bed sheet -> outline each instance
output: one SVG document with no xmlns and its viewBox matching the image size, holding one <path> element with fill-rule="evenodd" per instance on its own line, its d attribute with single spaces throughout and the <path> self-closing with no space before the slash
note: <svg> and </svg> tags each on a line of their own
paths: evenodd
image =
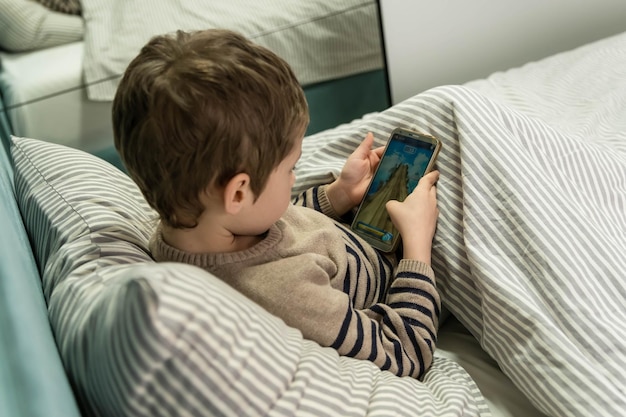
<svg viewBox="0 0 626 417">
<path fill-rule="evenodd" d="M 626 409 L 626 318 L 624 273 L 626 266 L 626 171 L 626 79 L 626 33 L 463 86 L 444 86 L 423 93 L 382 112 L 306 139 L 294 194 L 314 184 L 329 181 L 338 174 L 344 160 L 370 130 L 381 145 L 393 128 L 400 126 L 440 136 L 444 145 L 437 165 L 442 174 L 438 187 L 440 215 L 433 251 L 433 264 L 444 303 L 531 404 L 544 414 L 553 416 L 622 415 Z"/>
<path fill-rule="evenodd" d="M 436 357 L 448 359 L 460 365 L 471 377 L 475 381 L 491 412 L 494 417 L 545 417 L 523 394 L 501 370 L 497 362 L 488 355 L 481 347 L 477 340 L 453 315 L 441 326 L 437 344 Z"/>
<path fill-rule="evenodd" d="M 91 100 L 111 100 L 121 75 L 130 61 L 152 36 L 178 30 L 194 30 L 210 28 L 225 28 L 238 31 L 283 57 L 292 67 L 301 84 L 306 85 L 382 68 L 383 62 L 376 1 L 370 0 L 347 0 L 340 2 L 332 0 L 313 0 L 306 2 L 292 2 L 281 0 L 267 0 L 255 2 L 243 0 L 233 0 L 226 2 L 216 2 L 212 0 L 190 0 L 183 2 L 173 2 L 169 0 L 82 0 L 82 4 L 85 23 L 85 77 L 89 85 L 88 93 Z M 104 82 L 93 84 L 94 80 Z"/>
</svg>

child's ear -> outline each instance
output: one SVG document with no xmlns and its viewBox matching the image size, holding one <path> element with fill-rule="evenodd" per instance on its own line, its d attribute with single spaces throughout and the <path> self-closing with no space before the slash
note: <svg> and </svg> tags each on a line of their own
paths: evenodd
<svg viewBox="0 0 626 417">
<path fill-rule="evenodd" d="M 246 205 L 248 200 L 252 200 L 252 192 L 250 188 L 250 178 L 248 174 L 240 173 L 230 179 L 224 188 L 223 194 L 224 200 L 224 209 L 229 214 L 236 214 Z"/>
</svg>

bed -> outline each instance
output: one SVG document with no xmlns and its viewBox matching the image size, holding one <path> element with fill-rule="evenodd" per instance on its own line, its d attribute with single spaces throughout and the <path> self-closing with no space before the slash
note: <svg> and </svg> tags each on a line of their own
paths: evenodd
<svg viewBox="0 0 626 417">
<path fill-rule="evenodd" d="M 197 269 L 175 264 L 155 264 L 146 249 L 153 224 L 150 210 L 126 175 L 90 154 L 35 139 L 14 138 L 11 146 L 15 183 L 1 189 L 15 201 L 28 238 L 34 264 L 42 282 L 41 299 L 68 379 L 54 387 L 66 395 L 65 385 L 70 386 L 82 415 L 297 415 L 556 416 L 623 415 L 626 408 L 626 257 L 626 32 L 462 85 L 440 86 L 410 97 L 388 109 L 306 137 L 293 195 L 311 186 L 333 180 L 346 158 L 369 130 L 381 145 L 392 129 L 401 125 L 441 137 L 444 146 L 438 162 L 440 216 L 432 260 L 448 316 L 441 326 L 435 363 L 422 381 L 391 376 L 366 362 L 344 358 L 309 341 L 212 276 Z M 2 308 L 16 307 L 11 292 L 2 290 Z M 8 274 L 2 274 L 3 288 L 15 289 Z M 79 415 L 65 410 L 57 415 Z"/>
<path fill-rule="evenodd" d="M 40 271 L 50 320 L 63 363 L 81 409 L 87 414 L 112 415 L 404 415 L 620 415 L 626 408 L 624 390 L 626 355 L 625 321 L 626 221 L 626 128 L 623 116 L 626 104 L 625 59 L 626 34 L 622 34 L 463 86 L 438 86 L 381 112 L 306 138 L 294 192 L 331 179 L 366 132 L 372 131 L 380 144 L 396 125 L 417 129 L 439 136 L 445 143 L 437 166 L 442 174 L 438 189 L 441 213 L 432 258 L 444 304 L 452 315 L 442 326 L 437 357 L 423 381 L 394 377 L 365 362 L 344 358 L 307 340 L 212 276 L 196 268 L 175 264 L 155 264 L 145 248 L 152 229 L 151 212 L 127 177 L 109 165 L 79 151 L 31 139 L 15 139 L 12 148 L 17 199 Z"/>
<path fill-rule="evenodd" d="M 383 61 L 375 2 L 371 0 L 353 0 L 340 2 L 321 0 L 297 3 L 281 0 L 254 2 L 243 0 L 220 2 L 201 0 L 181 2 L 160 1 L 46 0 L 0 0 L 0 85 L 1 111 L 5 112 L 11 134 L 37 138 L 87 151 L 114 162 L 117 158 L 112 148 L 111 103 L 118 82 L 126 66 L 150 36 L 179 29 L 190 30 L 211 27 L 224 27 L 239 31 L 277 52 L 291 64 L 304 88 L 312 110 L 310 133 L 359 117 L 364 113 L 381 110 L 388 106 L 384 81 Z"/>
</svg>

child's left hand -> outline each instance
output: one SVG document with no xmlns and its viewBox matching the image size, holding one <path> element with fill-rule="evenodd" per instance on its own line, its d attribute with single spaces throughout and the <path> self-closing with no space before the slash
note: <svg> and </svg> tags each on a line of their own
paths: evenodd
<svg viewBox="0 0 626 417">
<path fill-rule="evenodd" d="M 375 149 L 371 149 L 374 143 L 374 136 L 370 131 L 361 143 L 349 157 L 346 162 L 338 178 L 331 184 L 327 187 L 327 196 L 334 210 L 341 216 L 359 204 L 364 195 L 384 151 L 384 147 L 380 147 Z"/>
</svg>

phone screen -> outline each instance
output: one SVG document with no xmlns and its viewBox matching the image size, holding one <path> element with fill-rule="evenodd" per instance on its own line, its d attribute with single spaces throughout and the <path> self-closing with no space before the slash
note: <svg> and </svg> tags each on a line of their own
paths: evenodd
<svg viewBox="0 0 626 417">
<path fill-rule="evenodd" d="M 437 139 L 427 137 L 419 138 L 414 132 L 406 133 L 394 131 L 386 147 L 378 167 L 361 204 L 352 225 L 352 229 L 368 240 L 371 244 L 383 250 L 388 251 L 395 249 L 399 237 L 399 233 L 393 224 L 385 207 L 386 201 L 393 200 L 403 201 L 414 189 L 421 178 L 432 165 L 438 151 Z"/>
</svg>

